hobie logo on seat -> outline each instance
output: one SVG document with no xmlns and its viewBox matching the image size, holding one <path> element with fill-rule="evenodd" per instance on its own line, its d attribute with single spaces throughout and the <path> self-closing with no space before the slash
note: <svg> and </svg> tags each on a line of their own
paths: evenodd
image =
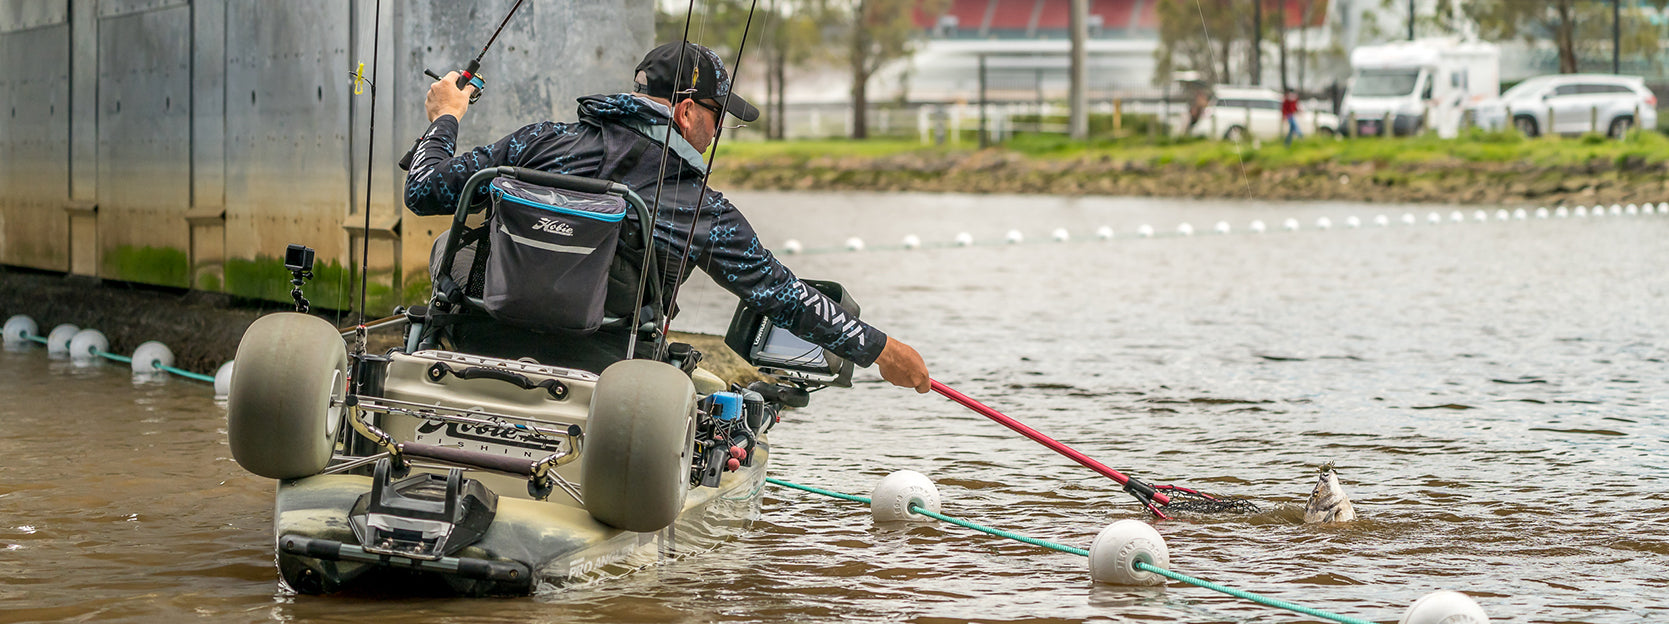
<svg viewBox="0 0 1669 624">
<path fill-rule="evenodd" d="M 546 217 L 542 217 L 533 227 L 534 229 L 565 236 L 573 236 L 573 230 L 571 226 L 565 223 Z"/>
</svg>

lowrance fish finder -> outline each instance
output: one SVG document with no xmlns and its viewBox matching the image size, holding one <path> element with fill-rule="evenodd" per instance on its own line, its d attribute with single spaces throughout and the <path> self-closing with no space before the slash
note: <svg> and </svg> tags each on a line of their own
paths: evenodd
<svg viewBox="0 0 1669 624">
<path fill-rule="evenodd" d="M 726 335 L 726 344 L 746 361 L 765 373 L 811 384 L 850 387 L 854 364 L 821 347 L 804 340 L 777 326 L 761 314 L 739 304 Z M 838 303 L 853 319 L 858 317 L 859 307 L 839 283 L 817 280 L 801 280 Z"/>
</svg>

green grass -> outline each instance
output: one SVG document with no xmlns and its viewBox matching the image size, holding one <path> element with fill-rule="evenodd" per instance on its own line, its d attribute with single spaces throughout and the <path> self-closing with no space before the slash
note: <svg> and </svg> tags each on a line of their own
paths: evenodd
<svg viewBox="0 0 1669 624">
<path fill-rule="evenodd" d="M 1414 165 L 1436 163 L 1522 163 L 1539 166 L 1576 166 L 1602 161 L 1620 164 L 1632 158 L 1649 165 L 1669 161 L 1669 137 L 1656 132 L 1634 132 L 1621 141 L 1595 135 L 1572 138 L 1526 138 L 1514 132 L 1486 132 L 1474 129 L 1453 140 L 1434 137 L 1334 139 L 1309 136 L 1288 148 L 1278 141 L 1268 141 L 1256 146 L 1198 139 L 1149 139 L 1145 137 L 1074 141 L 1059 135 L 1020 134 L 995 149 L 1044 160 L 1104 159 L 1158 166 L 1180 163 L 1201 166 L 1255 165 L 1267 168 L 1300 167 L 1326 163 L 1375 163 L 1383 165 Z M 907 154 L 933 155 L 966 154 L 977 150 L 977 144 L 924 145 L 917 140 L 879 139 L 862 141 L 840 140 L 741 142 L 726 145 L 723 158 L 732 165 L 766 161 L 788 161 L 801 165 L 818 158 L 879 158 Z"/>
</svg>

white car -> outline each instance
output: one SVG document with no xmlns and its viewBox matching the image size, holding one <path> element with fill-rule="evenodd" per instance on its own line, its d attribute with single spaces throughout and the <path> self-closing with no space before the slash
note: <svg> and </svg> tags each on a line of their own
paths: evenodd
<svg viewBox="0 0 1669 624">
<path fill-rule="evenodd" d="M 1477 125 L 1489 129 L 1500 129 L 1511 125 L 1530 138 L 1550 133 L 1565 135 L 1602 132 L 1612 137 L 1621 137 L 1634 127 L 1657 128 L 1657 97 L 1646 88 L 1642 77 L 1598 74 L 1565 74 L 1533 77 L 1511 88 L 1498 99 L 1479 104 L 1473 111 Z"/>
<path fill-rule="evenodd" d="M 1285 136 L 1287 129 L 1281 117 L 1281 94 L 1274 89 L 1260 88 L 1216 87 L 1213 98 L 1189 132 L 1193 136 L 1212 137 L 1235 141 L 1251 138 L 1279 140 Z M 1308 106 L 1301 105 L 1298 114 L 1299 129 L 1307 136 L 1334 136 L 1338 129 L 1337 117 L 1333 114 L 1311 110 Z"/>
</svg>

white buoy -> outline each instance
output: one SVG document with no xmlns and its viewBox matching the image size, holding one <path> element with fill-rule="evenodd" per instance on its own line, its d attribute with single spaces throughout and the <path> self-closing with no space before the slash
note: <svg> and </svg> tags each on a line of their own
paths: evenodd
<svg viewBox="0 0 1669 624">
<path fill-rule="evenodd" d="M 1376 226 L 1380 227 L 1384 227 L 1388 226 L 1390 222 L 1388 216 L 1381 214 L 1375 216 L 1374 222 Z"/>
<path fill-rule="evenodd" d="M 921 240 L 917 235 L 911 234 L 904 237 L 902 243 L 905 249 L 910 250 L 921 248 L 922 242 Z"/>
<path fill-rule="evenodd" d="M 214 376 L 214 393 L 216 399 L 222 399 L 229 396 L 232 375 L 234 367 L 235 361 L 228 361 L 218 368 Z"/>
<path fill-rule="evenodd" d="M 845 248 L 849 251 L 853 251 L 855 252 L 864 250 L 865 246 L 864 242 L 861 238 L 855 237 L 849 237 L 845 243 Z"/>
<path fill-rule="evenodd" d="M 910 510 L 912 506 L 939 513 L 941 499 L 935 484 L 923 474 L 909 470 L 900 470 L 889 474 L 876 485 L 871 497 L 872 516 L 875 522 L 893 522 L 926 521 L 932 519 Z"/>
<path fill-rule="evenodd" d="M 1465 218 L 1462 212 L 1457 210 L 1452 212 L 1449 216 L 1449 220 L 1454 223 L 1461 223 L 1465 221 Z"/>
<path fill-rule="evenodd" d="M 1505 221 L 1509 219 L 1510 215 L 1508 211 L 1504 209 L 1498 209 L 1495 213 L 1495 219 L 1498 221 Z"/>
<path fill-rule="evenodd" d="M 1623 211 L 1621 204 L 1612 204 L 1609 211 L 1611 215 L 1621 215 Z"/>
<path fill-rule="evenodd" d="M 800 254 L 803 250 L 803 246 L 801 242 L 796 239 L 788 239 L 783 246 L 783 250 L 785 254 Z"/>
<path fill-rule="evenodd" d="M 1300 229 L 1300 225 L 1297 219 L 1293 218 L 1288 218 L 1283 221 L 1283 230 L 1288 231 L 1296 231 Z"/>
<path fill-rule="evenodd" d="M 1249 228 L 1252 232 L 1261 234 L 1265 232 L 1267 228 L 1265 223 L 1260 220 L 1255 220 L 1249 224 Z"/>
<path fill-rule="evenodd" d="M 1150 225 L 1144 224 L 1138 227 L 1138 235 L 1143 238 L 1149 238 L 1154 236 L 1154 228 Z"/>
<path fill-rule="evenodd" d="M 1009 244 L 1018 244 L 1024 241 L 1024 235 L 1018 230 L 1009 230 L 1005 236 L 1005 241 Z"/>
<path fill-rule="evenodd" d="M 1051 233 L 1052 239 L 1056 242 L 1068 242 L 1070 239 L 1070 234 L 1068 230 L 1064 228 L 1057 228 Z"/>
<path fill-rule="evenodd" d="M 1320 230 L 1328 230 L 1331 228 L 1332 224 L 1331 220 L 1327 217 L 1323 216 L 1318 218 L 1315 223 L 1316 228 Z"/>
<path fill-rule="evenodd" d="M 1100 240 L 1110 240 L 1114 238 L 1114 232 L 1112 228 L 1108 226 L 1100 226 L 1095 233 L 1096 237 Z"/>
<path fill-rule="evenodd" d="M 1346 222 L 1347 227 L 1354 229 L 1360 228 L 1362 224 L 1361 219 L 1354 215 L 1347 217 Z"/>
<path fill-rule="evenodd" d="M 964 247 L 971 246 L 974 242 L 973 236 L 966 232 L 961 232 L 956 235 L 954 240 L 956 245 Z"/>
<path fill-rule="evenodd" d="M 1426 595 L 1415 601 L 1399 620 L 1399 624 L 1488 624 L 1488 616 L 1479 605 L 1466 595 L 1452 590 L 1440 590 Z"/>
<path fill-rule="evenodd" d="M 0 331 L 5 346 L 16 346 L 29 343 L 31 337 L 37 335 L 38 327 L 33 319 L 25 315 L 13 315 L 6 320 L 3 327 Z"/>
<path fill-rule="evenodd" d="M 149 376 L 163 374 L 162 367 L 172 367 L 174 363 L 174 356 L 164 343 L 157 341 L 147 341 L 136 348 L 131 358 L 131 370 L 135 376 Z"/>
<path fill-rule="evenodd" d="M 1548 207 L 1538 207 L 1534 214 L 1537 219 L 1545 219 L 1549 218 L 1550 214 Z"/>
<path fill-rule="evenodd" d="M 1584 217 L 1588 216 L 1588 212 L 1586 207 L 1582 205 L 1578 205 L 1574 210 L 1575 216 L 1580 217 Z"/>
<path fill-rule="evenodd" d="M 1194 228 L 1188 223 L 1183 223 L 1178 226 L 1176 231 L 1179 235 L 1184 237 L 1191 236 L 1194 232 Z"/>
<path fill-rule="evenodd" d="M 1625 206 L 1625 213 L 1630 216 L 1637 215 L 1639 211 L 1639 207 L 1635 204 L 1632 203 Z"/>
<path fill-rule="evenodd" d="M 1438 213 L 1436 211 L 1428 213 L 1426 220 L 1428 224 L 1435 225 L 1440 225 L 1443 221 L 1443 217 Z"/>
<path fill-rule="evenodd" d="M 71 338 L 68 345 L 68 353 L 71 359 L 78 364 L 84 364 L 93 362 L 98 358 L 98 354 L 108 352 L 108 340 L 102 333 L 95 329 L 82 329 Z"/>
<path fill-rule="evenodd" d="M 48 356 L 63 357 L 69 356 L 70 351 L 70 340 L 81 330 L 77 326 L 65 323 L 54 327 L 47 336 Z"/>
<path fill-rule="evenodd" d="M 1404 225 L 1412 225 L 1416 224 L 1417 220 L 1415 216 L 1411 213 L 1404 213 L 1401 220 Z"/>
<path fill-rule="evenodd" d="M 1227 221 L 1218 221 L 1214 227 L 1214 231 L 1216 234 L 1225 235 L 1231 233 L 1232 229 L 1230 225 Z"/>
<path fill-rule="evenodd" d="M 1480 222 L 1484 222 L 1488 221 L 1488 215 L 1485 211 L 1481 210 L 1474 210 L 1473 217 L 1474 221 Z"/>
<path fill-rule="evenodd" d="M 1091 577 L 1094 582 L 1118 585 L 1139 585 L 1144 586 L 1161 585 L 1166 581 L 1164 577 L 1149 571 L 1136 569 L 1135 563 L 1139 561 L 1155 567 L 1169 569 L 1168 546 L 1158 532 L 1145 522 L 1126 518 L 1108 525 L 1097 536 L 1091 546 L 1089 556 Z"/>
<path fill-rule="evenodd" d="M 1567 206 L 1561 205 L 1555 209 L 1554 214 L 1556 218 L 1568 218 L 1570 212 Z"/>
<path fill-rule="evenodd" d="M 1650 215 L 1654 213 L 1654 205 L 1651 203 L 1643 204 L 1641 209 L 1643 214 Z"/>
<path fill-rule="evenodd" d="M 1528 212 L 1523 208 L 1516 208 L 1512 213 L 1512 218 L 1515 220 L 1526 220 L 1528 217 Z"/>
</svg>

